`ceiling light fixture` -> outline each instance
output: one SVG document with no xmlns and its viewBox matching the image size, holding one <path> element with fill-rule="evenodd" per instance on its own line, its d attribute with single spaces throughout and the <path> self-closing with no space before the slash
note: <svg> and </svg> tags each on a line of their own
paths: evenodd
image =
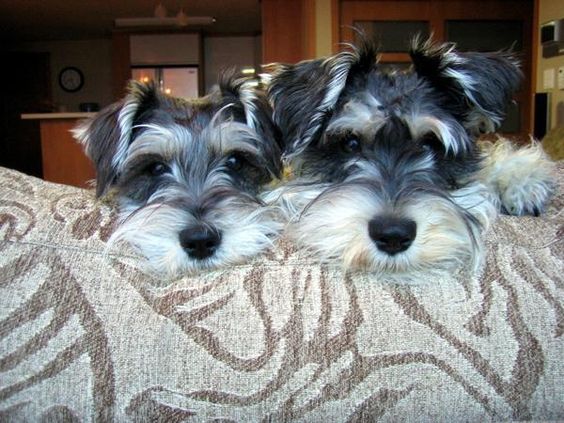
<svg viewBox="0 0 564 423">
<path fill-rule="evenodd" d="M 213 25 L 216 21 L 215 17 L 208 16 L 188 16 L 181 7 L 175 17 L 168 17 L 168 10 L 159 2 L 155 8 L 154 13 L 154 17 L 145 17 L 119 18 L 115 19 L 114 24 L 116 28 L 150 27 L 175 27 L 200 26 Z"/>
<path fill-rule="evenodd" d="M 117 18 L 114 22 L 115 26 L 119 28 L 132 27 L 156 27 L 163 26 L 161 27 L 180 26 L 196 26 L 211 25 L 217 21 L 214 17 L 200 16 L 196 17 L 184 17 L 181 24 L 177 18 L 178 17 L 156 18 L 152 17 L 138 18 Z"/>
<path fill-rule="evenodd" d="M 181 8 L 176 16 L 177 24 L 180 26 L 187 26 L 188 24 L 189 18 L 184 11 L 183 8 Z"/>
<path fill-rule="evenodd" d="M 154 17 L 159 18 L 163 18 L 167 17 L 168 13 L 168 11 L 164 5 L 160 2 L 159 2 L 155 8 L 154 13 Z"/>
</svg>

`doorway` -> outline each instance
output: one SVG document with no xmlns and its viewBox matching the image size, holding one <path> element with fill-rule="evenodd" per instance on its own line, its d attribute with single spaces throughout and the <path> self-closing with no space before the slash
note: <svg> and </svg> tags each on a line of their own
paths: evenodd
<svg viewBox="0 0 564 423">
<path fill-rule="evenodd" d="M 4 64 L 1 68 L 0 77 L 4 84 L 1 97 L 0 104 L 0 166 L 11 168 L 36 177 L 42 177 L 42 163 L 39 122 L 34 120 L 21 120 L 21 113 L 53 112 L 50 79 L 50 59 L 48 53 L 4 52 Z"/>
</svg>

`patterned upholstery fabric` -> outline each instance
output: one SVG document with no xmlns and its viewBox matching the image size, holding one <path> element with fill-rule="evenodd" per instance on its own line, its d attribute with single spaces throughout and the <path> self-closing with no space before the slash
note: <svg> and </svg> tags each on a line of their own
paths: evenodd
<svg viewBox="0 0 564 423">
<path fill-rule="evenodd" d="M 564 419 L 564 225 L 562 184 L 564 167 L 559 166 L 559 193 L 544 217 L 501 217 L 487 237 L 487 261 L 481 278 L 446 275 L 408 286 L 393 284 L 366 274 L 343 275 L 336 267 L 320 265 L 282 241 L 276 251 L 245 265 L 166 283 L 139 271 L 136 258 L 126 251 L 104 251 L 116 217 L 111 206 L 95 201 L 91 191 L 47 183 L 4 168 L 0 172 L 0 421 L 242 421 L 300 421 L 305 422 L 555 420 Z"/>
</svg>

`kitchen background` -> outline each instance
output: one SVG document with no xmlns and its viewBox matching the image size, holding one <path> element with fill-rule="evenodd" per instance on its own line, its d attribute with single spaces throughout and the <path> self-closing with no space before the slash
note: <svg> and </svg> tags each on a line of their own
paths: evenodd
<svg viewBox="0 0 564 423">
<path fill-rule="evenodd" d="M 515 42 L 523 62 L 525 81 L 522 91 L 517 96 L 507 131 L 524 139 L 531 133 L 542 133 L 564 124 L 564 45 L 552 40 L 557 52 L 551 57 L 544 57 L 540 33 L 544 25 L 564 19 L 564 1 L 560 0 L 189 0 L 125 0 L 118 2 L 95 0 L 72 2 L 65 0 L 0 1 L 0 49 L 4 58 L 0 73 L 4 85 L 1 96 L 0 131 L 0 164 L 44 178 L 46 168 L 64 168 L 67 164 L 52 159 L 68 155 L 68 162 L 77 161 L 67 144 L 52 154 L 47 151 L 53 144 L 40 138 L 45 118 L 22 119 L 22 114 L 90 111 L 109 104 L 122 96 L 126 80 L 132 77 L 145 78 L 149 75 L 165 75 L 164 89 L 171 89 L 173 94 L 201 95 L 211 88 L 220 69 L 233 66 L 248 72 L 260 72 L 260 64 L 278 61 L 292 62 L 331 54 L 339 50 L 339 43 L 354 40 L 351 26 L 360 24 L 377 38 L 387 35 L 393 36 L 393 28 L 399 29 L 400 37 L 409 38 L 412 32 L 423 27 L 440 40 L 458 41 L 450 28 L 465 28 L 461 38 L 473 42 L 487 28 L 508 44 L 505 27 L 516 31 Z M 407 54 L 384 45 L 382 61 L 391 66 L 406 67 L 409 61 Z M 184 93 L 165 85 L 178 73 L 184 67 L 184 77 L 193 83 Z M 554 37 L 564 38 L 564 26 L 556 26 Z"/>
</svg>

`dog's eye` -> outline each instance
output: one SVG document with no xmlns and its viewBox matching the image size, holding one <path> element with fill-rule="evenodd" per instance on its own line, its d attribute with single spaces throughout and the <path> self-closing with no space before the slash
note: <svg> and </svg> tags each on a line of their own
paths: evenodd
<svg viewBox="0 0 564 423">
<path fill-rule="evenodd" d="M 356 138 L 355 137 L 351 137 L 344 140 L 342 146 L 343 150 L 348 153 L 357 153 L 361 151 L 361 145 L 360 141 Z"/>
<path fill-rule="evenodd" d="M 161 162 L 155 162 L 153 163 L 152 163 L 146 167 L 146 172 L 151 175 L 154 176 L 159 176 L 169 172 L 171 168 L 167 165 Z"/>
<path fill-rule="evenodd" d="M 233 153 L 226 158 L 225 162 L 225 166 L 229 169 L 234 171 L 238 171 L 241 170 L 246 162 L 245 158 L 239 154 L 235 153 Z"/>
<path fill-rule="evenodd" d="M 445 149 L 443 143 L 439 139 L 434 133 L 430 132 L 430 133 L 424 135 L 421 139 L 419 143 L 425 150 L 430 151 L 437 153 L 444 153 Z"/>
</svg>

